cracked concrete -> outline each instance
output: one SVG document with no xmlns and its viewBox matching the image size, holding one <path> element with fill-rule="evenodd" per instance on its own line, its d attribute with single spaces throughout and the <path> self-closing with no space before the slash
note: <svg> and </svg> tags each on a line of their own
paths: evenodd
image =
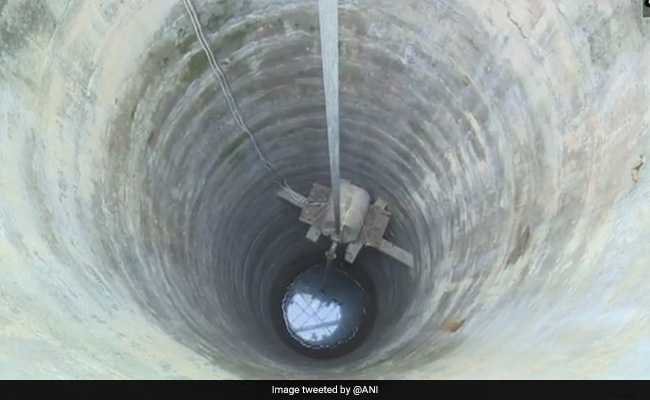
<svg viewBox="0 0 650 400">
<path fill-rule="evenodd" d="M 369 276 L 378 294 L 375 326 L 359 349 L 338 359 L 315 361 L 290 349 L 277 331 L 278 295 L 293 275 L 325 250 L 306 241 L 296 210 L 273 196 L 275 187 L 243 134 L 238 132 L 213 81 L 180 2 L 171 0 L 69 1 L 0 0 L 0 377 L 7 378 L 364 378 L 650 378 L 650 269 L 650 182 L 638 156 L 650 151 L 649 23 L 635 2 L 616 0 L 516 2 L 341 0 L 341 175 L 392 205 L 389 239 L 413 251 L 417 266 L 409 271 L 372 252 L 360 254 L 358 271 Z M 279 170 L 304 194 L 314 181 L 327 184 L 328 172 L 316 2 L 303 0 L 208 0 L 197 7 L 216 53 L 225 66 L 244 117 Z"/>
</svg>

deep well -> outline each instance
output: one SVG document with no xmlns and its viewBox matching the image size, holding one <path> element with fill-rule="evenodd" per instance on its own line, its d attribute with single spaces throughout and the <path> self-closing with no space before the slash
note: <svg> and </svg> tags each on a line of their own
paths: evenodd
<svg viewBox="0 0 650 400">
<path fill-rule="evenodd" d="M 326 249 L 303 239 L 307 226 L 298 222 L 298 210 L 274 196 L 277 188 L 244 134 L 235 126 L 179 0 L 80 1 L 0 0 L 0 378 L 238 378 L 288 377 L 353 378 L 650 378 L 650 178 L 643 164 L 650 154 L 650 24 L 637 1 L 340 1 L 341 176 L 387 200 L 394 215 L 389 230 L 391 240 L 415 254 L 413 271 L 368 248 L 353 268 L 372 282 L 377 317 L 359 348 L 338 358 L 317 361 L 291 349 L 277 327 L 277 293 L 297 271 L 311 265 Z M 317 7 L 315 0 L 194 1 L 213 48 L 229 77 L 243 115 L 271 160 L 295 188 L 306 194 L 312 182 L 329 183 Z"/>
</svg>

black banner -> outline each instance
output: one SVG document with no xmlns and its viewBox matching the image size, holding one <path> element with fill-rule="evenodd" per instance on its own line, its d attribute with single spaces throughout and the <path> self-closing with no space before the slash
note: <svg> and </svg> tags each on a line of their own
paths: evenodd
<svg viewBox="0 0 650 400">
<path fill-rule="evenodd" d="M 453 400 L 460 398 L 494 399 L 552 399 L 575 398 L 630 400 L 635 399 L 647 399 L 650 395 L 650 382 L 644 381 L 579 381 L 403 381 L 126 381 L 115 382 L 73 381 L 8 382 L 0 383 L 1 399 L 23 399 L 43 396 L 66 399 L 93 399 L 109 397 L 118 399 L 135 398 L 139 400 L 169 398 L 184 399 L 327 399 L 391 399 L 434 398 Z"/>
</svg>

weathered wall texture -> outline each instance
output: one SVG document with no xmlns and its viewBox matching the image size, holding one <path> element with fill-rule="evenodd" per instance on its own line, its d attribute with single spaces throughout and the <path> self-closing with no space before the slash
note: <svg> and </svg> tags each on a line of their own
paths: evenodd
<svg viewBox="0 0 650 400">
<path fill-rule="evenodd" d="M 417 267 L 412 273 L 367 250 L 359 262 L 375 283 L 379 311 L 373 333 L 359 350 L 335 361 L 313 362 L 288 350 L 273 329 L 272 294 L 301 262 L 323 251 L 302 239 L 306 227 L 296 223 L 297 211 L 273 197 L 274 185 L 243 134 L 235 128 L 178 0 L 83 1 L 79 0 L 0 0 L 0 378 L 217 378 L 257 377 L 527 378 L 650 378 L 650 176 L 639 160 L 650 157 L 650 20 L 643 20 L 638 0 L 475 1 L 363 0 L 341 1 L 342 176 L 389 200 L 396 218 L 391 228 L 392 240 L 415 253 Z M 312 181 L 328 182 L 316 0 L 195 1 L 218 58 L 223 61 L 245 118 L 280 171 L 303 193 Z"/>
</svg>

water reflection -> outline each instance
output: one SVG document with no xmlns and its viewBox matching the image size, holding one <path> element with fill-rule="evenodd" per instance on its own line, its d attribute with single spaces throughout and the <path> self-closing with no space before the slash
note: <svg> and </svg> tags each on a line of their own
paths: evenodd
<svg viewBox="0 0 650 400">
<path fill-rule="evenodd" d="M 348 341 L 357 333 L 362 320 L 365 316 L 364 293 L 360 285 L 339 268 L 328 268 L 325 276 L 325 266 L 320 265 L 311 268 L 299 275 L 288 289 L 283 302 L 283 311 L 285 323 L 290 334 L 303 345 L 313 348 L 330 348 Z"/>
</svg>

